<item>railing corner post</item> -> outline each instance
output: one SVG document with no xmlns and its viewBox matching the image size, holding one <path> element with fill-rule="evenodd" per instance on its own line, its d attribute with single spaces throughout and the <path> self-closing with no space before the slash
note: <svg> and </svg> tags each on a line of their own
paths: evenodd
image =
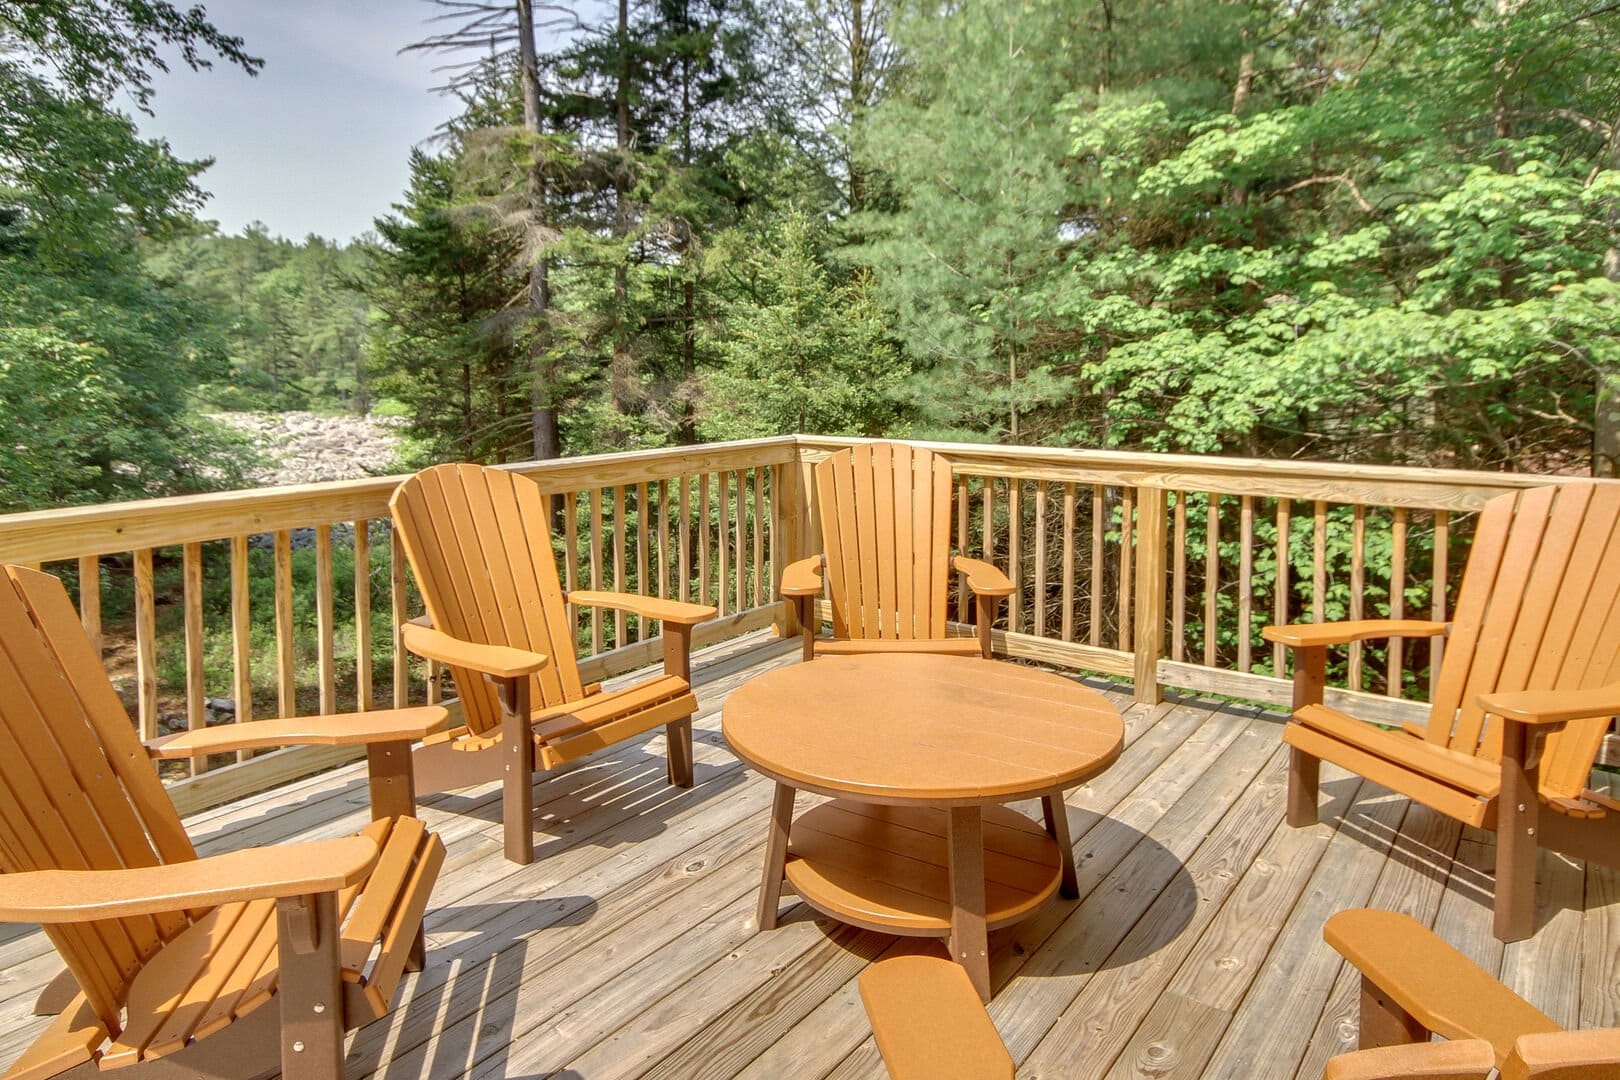
<svg viewBox="0 0 1620 1080">
<path fill-rule="evenodd" d="M 1166 605 L 1167 548 L 1166 543 L 1167 501 L 1165 489 L 1157 487 L 1140 487 L 1137 494 L 1137 520 L 1134 532 L 1136 561 L 1134 582 L 1136 617 L 1133 640 L 1135 701 L 1146 704 L 1157 704 L 1164 699 L 1157 671 L 1159 661 L 1163 658 Z"/>
</svg>

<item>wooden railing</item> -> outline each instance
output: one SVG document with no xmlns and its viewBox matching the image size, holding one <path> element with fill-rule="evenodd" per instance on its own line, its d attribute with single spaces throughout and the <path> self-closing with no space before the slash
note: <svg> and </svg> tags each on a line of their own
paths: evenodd
<svg viewBox="0 0 1620 1080">
<path fill-rule="evenodd" d="M 954 463 L 957 546 L 1005 567 L 1018 587 L 996 629 L 997 648 L 1011 655 L 1132 679 L 1142 701 L 1157 701 L 1166 685 L 1275 703 L 1287 702 L 1285 659 L 1258 636 L 1266 622 L 1405 614 L 1444 618 L 1463 564 L 1474 511 L 1494 494 L 1555 481 L 1555 477 L 961 444 L 927 444 Z M 100 643 L 104 618 L 133 642 L 134 709 L 144 738 L 159 734 L 165 700 L 183 702 L 183 726 L 210 723 L 210 701 L 228 697 L 237 723 L 267 714 L 322 713 L 440 699 L 440 673 L 410 659 L 399 645 L 399 626 L 418 610 L 401 552 L 387 522 L 387 501 L 400 477 L 39 511 L 0 517 L 0 561 L 44 565 L 77 582 L 84 626 Z M 775 623 L 780 634 L 796 630 L 790 609 L 774 601 L 782 566 L 821 548 L 811 467 L 854 439 L 788 437 L 514 465 L 556 499 L 560 523 L 552 542 L 567 584 L 716 603 L 722 615 L 694 635 L 699 644 Z M 1418 647 L 1352 646 L 1340 671 L 1364 714 L 1402 720 L 1419 711 L 1438 657 Z M 174 778 L 177 801 L 189 808 L 267 787 L 335 760 L 334 753 L 296 750 Z M 654 661 L 661 645 L 631 615 L 574 612 L 585 672 L 598 679 Z M 204 625 L 210 588 L 228 614 L 229 648 Z M 968 598 L 957 594 L 952 618 L 969 622 Z"/>
<path fill-rule="evenodd" d="M 229 699 L 233 721 L 440 701 L 441 672 L 409 657 L 400 644 L 400 626 L 421 611 L 397 538 L 389 527 L 387 501 L 402 477 L 382 478 L 77 507 L 0 517 L 0 561 L 46 567 L 75 582 L 83 624 L 100 648 L 109 597 L 128 613 L 116 621 L 133 641 L 134 710 L 142 738 L 154 738 L 167 726 L 200 727 L 213 720 L 209 703 Z M 796 472 L 797 450 L 791 437 L 517 465 L 555 499 L 562 524 L 553 546 L 569 587 L 606 588 L 715 603 L 722 615 L 694 633 L 698 645 L 768 625 L 780 614 L 774 598 L 780 526 L 779 473 Z M 341 749 L 277 752 L 229 767 L 218 761 L 196 763 L 174 788 L 177 803 L 187 809 L 262 789 L 353 755 Z M 661 647 L 631 615 L 570 611 L 580 631 L 582 670 L 590 680 L 603 678 L 656 660 Z M 206 656 L 205 589 L 228 590 L 229 656 Z M 159 634 L 160 605 L 178 596 L 178 632 Z M 353 580 L 352 595 L 339 595 L 338 569 Z M 183 714 L 164 719 L 166 701 L 183 701 Z M 352 612 L 338 641 L 340 604 Z"/>
<path fill-rule="evenodd" d="M 1463 567 L 1474 512 L 1495 494 L 1566 480 L 1554 476 L 962 444 L 922 444 L 950 458 L 957 483 L 957 545 L 1002 565 L 1018 587 L 997 627 L 997 647 L 1010 654 L 1133 679 L 1139 700 L 1155 702 L 1169 685 L 1281 705 L 1290 700 L 1282 651 L 1263 642 L 1259 632 L 1266 623 L 1384 616 L 1445 618 Z M 1329 700 L 1353 698 L 1363 716 L 1418 719 L 1439 657 L 1427 645 L 1383 647 L 1351 646 L 1342 672 L 1350 689 L 1330 692 Z M 800 436 L 797 441 L 805 465 L 857 440 Z M 807 523 L 819 512 L 811 495 Z"/>
</svg>

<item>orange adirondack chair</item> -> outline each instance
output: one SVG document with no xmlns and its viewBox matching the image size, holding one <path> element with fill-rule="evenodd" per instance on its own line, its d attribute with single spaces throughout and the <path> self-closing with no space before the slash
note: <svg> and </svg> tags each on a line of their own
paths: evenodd
<svg viewBox="0 0 1620 1080">
<path fill-rule="evenodd" d="M 345 1031 L 386 1014 L 403 970 L 422 965 L 422 915 L 444 857 L 443 844 L 416 818 L 387 812 L 411 806 L 405 748 L 446 719 L 440 708 L 248 724 L 233 743 L 228 732 L 208 733 L 202 752 L 293 742 L 378 745 L 373 824 L 355 836 L 198 857 L 59 581 L 38 571 L 6 566 L 0 586 L 0 807 L 0 920 L 42 923 L 72 977 L 49 988 L 39 1011 L 59 1014 L 4 1078 L 94 1077 L 112 1069 L 127 1077 L 251 1077 L 280 1071 L 287 1077 L 341 1076 Z M 153 756 L 178 756 L 188 736 L 179 736 Z"/>
<path fill-rule="evenodd" d="M 1015 587 L 1001 571 L 981 560 L 950 554 L 951 468 L 945 459 L 925 449 L 879 442 L 840 451 L 816 465 L 815 475 L 825 553 L 792 563 L 784 571 L 782 594 L 798 603 L 806 661 L 817 655 L 886 651 L 991 655 L 991 629 L 999 604 Z M 964 575 L 976 601 L 977 639 L 947 637 L 946 600 L 953 570 Z M 824 581 L 832 610 L 832 638 L 819 638 L 815 601 L 822 596 Z"/>
<path fill-rule="evenodd" d="M 1324 939 L 1362 973 L 1359 1051 L 1330 1059 L 1323 1080 L 1403 1080 L 1408 1077 L 1486 1080 L 1493 1068 L 1500 1068 L 1502 1080 L 1609 1080 L 1620 1075 L 1620 1028 L 1566 1031 L 1408 915 L 1386 911 L 1358 909 L 1335 913 L 1324 926 Z M 1429 1042 L 1431 1032 L 1451 1041 Z"/>
<path fill-rule="evenodd" d="M 533 773 L 537 764 L 548 769 L 661 726 L 667 730 L 670 782 L 684 788 L 692 785 L 691 717 L 698 706 L 690 684 L 689 658 L 691 626 L 717 615 L 715 607 L 612 592 L 561 589 L 551 548 L 551 524 L 546 501 L 533 481 L 505 470 L 454 464 L 425 469 L 400 485 L 390 502 L 394 522 L 425 602 L 427 617 L 404 627 L 404 644 L 414 653 L 450 666 L 464 711 L 465 725 L 435 738 L 415 751 L 416 780 L 422 791 L 447 790 L 502 778 L 506 856 L 521 865 L 533 861 Z M 615 692 L 582 683 L 565 607 L 565 603 L 620 609 L 661 621 L 664 673 Z"/>
<path fill-rule="evenodd" d="M 1453 622 L 1367 621 L 1266 627 L 1265 637 L 1295 649 L 1294 712 L 1283 733 L 1292 750 L 1287 822 L 1299 828 L 1317 820 L 1319 762 L 1326 759 L 1470 825 L 1497 830 L 1495 933 L 1507 942 L 1533 933 L 1536 845 L 1620 866 L 1620 803 L 1586 788 L 1593 763 L 1610 720 L 1620 706 L 1620 486 L 1573 483 L 1492 498 L 1479 515 Z M 1365 723 L 1323 704 L 1326 647 L 1369 638 L 1445 635 L 1447 642 L 1427 725 L 1390 730 Z"/>
</svg>

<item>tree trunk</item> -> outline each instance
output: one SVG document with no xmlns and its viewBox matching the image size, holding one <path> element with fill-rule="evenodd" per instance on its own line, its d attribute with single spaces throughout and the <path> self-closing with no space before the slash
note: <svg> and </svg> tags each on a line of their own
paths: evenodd
<svg viewBox="0 0 1620 1080">
<path fill-rule="evenodd" d="M 849 110 L 850 114 L 850 128 L 846 149 L 846 164 L 848 175 L 848 206 L 851 213 L 860 211 L 866 203 L 866 177 L 857 160 L 857 150 L 868 104 L 866 99 L 869 92 L 867 86 L 870 46 L 866 36 L 865 14 L 863 0 L 852 0 L 851 7 Z"/>
<path fill-rule="evenodd" d="M 549 258 L 542 254 L 530 264 L 528 290 L 530 307 L 538 326 L 532 350 L 531 405 L 532 448 L 535 460 L 547 460 L 560 456 L 560 442 L 555 394 L 555 371 L 549 352 Z M 525 127 L 531 134 L 540 135 L 540 114 L 538 60 L 531 0 L 515 0 L 518 23 L 519 51 Z M 546 199 L 543 165 L 537 146 L 528 181 L 532 229 L 539 231 L 545 227 Z"/>
<path fill-rule="evenodd" d="M 1620 372 L 1600 369 L 1597 378 L 1594 414 L 1591 471 L 1595 477 L 1620 477 Z M 1608 217 L 1611 241 L 1604 258 L 1604 274 L 1609 280 L 1620 282 L 1620 203 L 1611 204 Z M 1610 122 L 1608 144 L 1609 168 L 1620 169 L 1620 116 Z"/>
<path fill-rule="evenodd" d="M 614 193 L 614 236 L 623 241 L 629 231 L 626 197 L 631 148 L 629 98 L 631 74 L 628 23 L 628 0 L 618 0 L 617 39 L 619 54 L 619 65 L 615 96 L 616 143 L 617 155 L 612 174 Z M 611 397 L 614 410 L 621 415 L 629 415 L 635 408 L 633 389 L 635 377 L 629 343 L 627 311 L 627 260 L 630 254 L 625 249 L 615 261 L 613 290 L 614 302 L 610 370 Z"/>
</svg>

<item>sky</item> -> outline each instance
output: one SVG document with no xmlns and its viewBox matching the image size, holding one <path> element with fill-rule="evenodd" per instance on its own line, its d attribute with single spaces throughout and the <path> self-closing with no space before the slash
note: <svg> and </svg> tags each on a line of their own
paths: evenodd
<svg viewBox="0 0 1620 1080">
<path fill-rule="evenodd" d="M 209 20 L 223 32 L 243 37 L 248 52 L 266 61 L 256 78 L 217 62 L 211 71 L 193 72 L 178 63 L 156 80 L 155 117 L 136 117 L 144 135 L 167 138 L 175 155 L 185 159 L 212 157 L 216 163 L 200 177 L 200 187 L 213 194 L 200 214 L 231 234 L 257 219 L 273 234 L 299 240 L 312 233 L 343 242 L 357 236 L 402 197 L 408 176 L 407 153 L 458 110 L 454 99 L 431 92 L 444 78 L 432 70 L 450 58 L 398 50 L 436 31 L 427 21 L 437 10 L 425 0 L 205 0 Z"/>
</svg>

